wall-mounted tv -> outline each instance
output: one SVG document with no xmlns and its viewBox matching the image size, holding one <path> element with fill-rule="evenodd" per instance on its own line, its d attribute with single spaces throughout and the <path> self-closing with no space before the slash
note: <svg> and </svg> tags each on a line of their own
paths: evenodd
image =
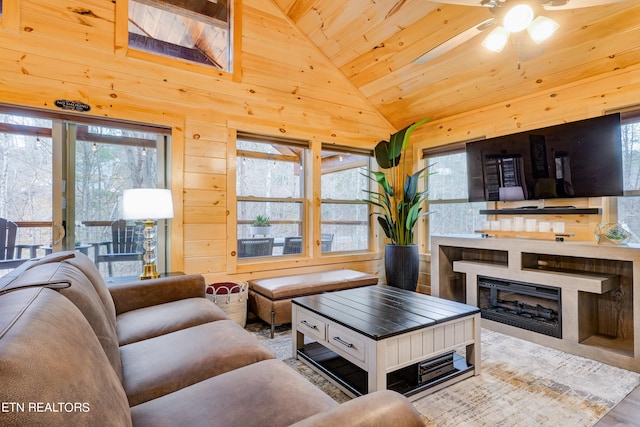
<svg viewBox="0 0 640 427">
<path fill-rule="evenodd" d="M 503 136 L 466 143 L 469 201 L 504 201 L 586 197 L 619 196 L 623 195 L 623 182 L 620 114 L 612 114 L 604 116 Z"/>
</svg>

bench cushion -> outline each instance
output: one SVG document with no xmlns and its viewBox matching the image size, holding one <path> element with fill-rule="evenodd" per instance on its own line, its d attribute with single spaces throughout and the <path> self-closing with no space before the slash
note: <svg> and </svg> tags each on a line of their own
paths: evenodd
<svg viewBox="0 0 640 427">
<path fill-rule="evenodd" d="M 376 284 L 378 283 L 378 277 L 374 275 L 362 272 L 346 269 L 341 270 L 336 270 L 286 276 L 264 279 L 251 280 L 249 283 L 250 289 L 258 293 L 271 300 L 280 300 L 325 292 Z"/>
</svg>

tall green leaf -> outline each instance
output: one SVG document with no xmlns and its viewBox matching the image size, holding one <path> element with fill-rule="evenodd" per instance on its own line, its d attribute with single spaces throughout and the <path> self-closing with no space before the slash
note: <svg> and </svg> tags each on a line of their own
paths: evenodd
<svg viewBox="0 0 640 427">
<path fill-rule="evenodd" d="M 418 191 L 420 178 L 428 168 L 424 168 L 413 174 L 406 174 L 405 170 L 407 162 L 406 153 L 410 136 L 416 128 L 430 120 L 426 118 L 408 126 L 391 135 L 388 141 L 379 141 L 374 150 L 376 160 L 380 169 L 390 169 L 388 173 L 377 171 L 370 172 L 367 177 L 378 184 L 380 188 L 379 192 L 365 190 L 369 197 L 365 201 L 380 210 L 373 213 L 386 236 L 392 243 L 400 245 L 413 244 L 414 230 L 418 218 L 427 214 L 422 212 L 421 204 L 427 198 L 427 191 Z M 402 182 L 395 182 L 398 178 Z M 397 166 L 402 168 L 396 171 Z"/>
</svg>

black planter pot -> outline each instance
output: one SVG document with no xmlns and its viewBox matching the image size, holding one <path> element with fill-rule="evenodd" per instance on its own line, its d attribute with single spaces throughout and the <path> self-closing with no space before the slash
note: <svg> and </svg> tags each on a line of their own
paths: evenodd
<svg viewBox="0 0 640 427">
<path fill-rule="evenodd" d="M 403 245 L 387 244 L 385 251 L 385 269 L 387 284 L 398 288 L 415 291 L 417 286 L 419 269 L 419 253 L 417 245 Z"/>
</svg>

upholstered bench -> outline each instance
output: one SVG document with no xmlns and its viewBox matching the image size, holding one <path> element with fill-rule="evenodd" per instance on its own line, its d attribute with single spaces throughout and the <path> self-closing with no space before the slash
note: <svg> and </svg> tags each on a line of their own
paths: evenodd
<svg viewBox="0 0 640 427">
<path fill-rule="evenodd" d="M 271 325 L 271 337 L 273 337 L 275 326 L 291 322 L 291 300 L 297 297 L 363 286 L 374 285 L 378 283 L 378 276 L 348 269 L 319 272 L 253 280 L 249 281 L 249 308 L 257 317 Z"/>
</svg>

